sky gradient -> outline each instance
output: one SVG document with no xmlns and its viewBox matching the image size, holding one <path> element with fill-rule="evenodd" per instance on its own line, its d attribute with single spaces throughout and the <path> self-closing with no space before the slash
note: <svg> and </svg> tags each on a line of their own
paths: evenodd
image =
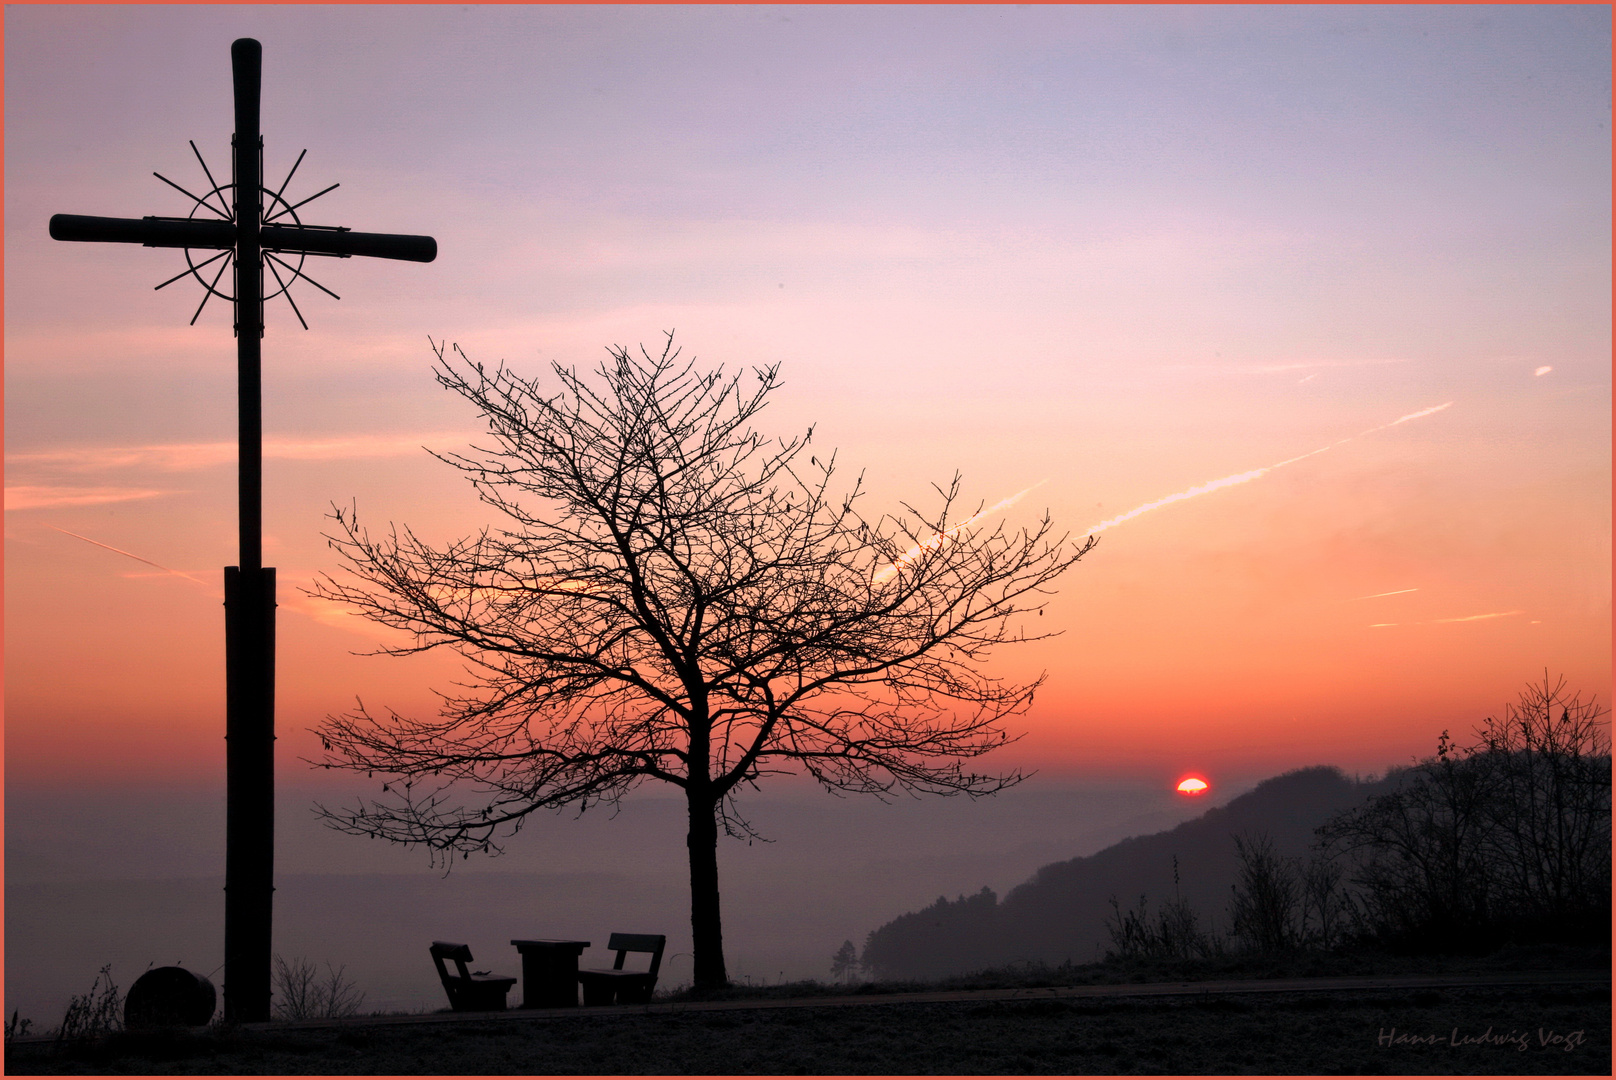
<svg viewBox="0 0 1616 1080">
<path fill-rule="evenodd" d="M 272 301 L 265 344 L 265 562 L 279 567 L 279 761 L 283 788 L 308 787 L 313 724 L 353 703 L 420 711 L 458 670 L 450 658 L 364 659 L 377 632 L 299 591 L 337 563 L 320 536 L 333 501 L 443 541 L 489 521 L 461 479 L 420 449 L 456 450 L 478 431 L 477 416 L 431 381 L 429 337 L 526 372 L 599 362 L 610 344 L 655 346 L 670 329 L 689 352 L 728 369 L 780 362 L 786 384 L 763 419 L 779 435 L 815 425 L 814 444 L 866 479 L 870 511 L 917 501 L 958 470 L 969 498 L 1024 522 L 1047 506 L 1061 529 L 1102 535 L 1041 620 L 1061 637 L 1001 653 L 996 674 L 1048 677 L 1016 743 L 993 763 L 1067 777 L 1252 779 L 1315 762 L 1372 772 L 1433 751 L 1438 731 L 1464 733 L 1546 670 L 1607 701 L 1610 693 L 1610 15 L 1607 7 L 1017 8 L 17 7 L 6 11 L 6 782 L 217 787 L 223 764 L 222 566 L 235 562 L 234 365 L 229 316 L 188 282 L 151 289 L 184 267 L 177 252 L 49 241 L 50 214 L 184 214 L 187 200 L 150 175 L 200 182 L 192 138 L 217 176 L 229 169 L 231 39 L 262 40 L 267 183 L 308 150 L 289 193 L 342 185 L 303 209 L 304 221 L 437 237 L 435 264 L 322 260 L 312 273 L 343 299 L 297 291 L 310 331 Z"/>
</svg>

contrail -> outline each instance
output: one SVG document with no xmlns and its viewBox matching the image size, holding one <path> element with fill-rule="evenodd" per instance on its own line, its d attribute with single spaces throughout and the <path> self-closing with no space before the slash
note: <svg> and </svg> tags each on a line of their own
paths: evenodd
<svg viewBox="0 0 1616 1080">
<path fill-rule="evenodd" d="M 210 584 L 185 573 L 168 568 L 132 553 L 70 531 L 54 526 L 46 526 L 54 530 L 79 539 L 91 544 L 125 556 L 168 573 L 196 583 L 205 587 L 212 588 Z"/>
<path fill-rule="evenodd" d="M 1383 597 L 1408 593 L 1418 591 L 1417 587 L 1374 594 L 1353 598 L 1353 600 L 1358 600 Z"/>
<path fill-rule="evenodd" d="M 1048 480 L 1042 480 L 1037 483 L 980 511 L 968 519 L 955 525 L 943 533 L 934 534 L 929 541 L 912 547 L 898 559 L 875 574 L 874 581 L 878 583 L 888 580 L 924 551 L 937 548 L 947 539 L 992 513 L 1008 508 L 1033 490 L 1043 485 Z"/>
<path fill-rule="evenodd" d="M 1230 486 L 1246 483 L 1261 477 L 1274 470 L 1322 453 L 1351 441 L 1415 419 L 1430 415 L 1448 408 L 1455 402 L 1445 403 L 1405 415 L 1395 420 L 1341 439 L 1313 451 L 1293 457 L 1272 465 L 1218 479 L 1140 506 L 1126 513 L 1102 522 L 1088 530 L 1088 535 L 1093 535 L 1155 509 Z"/>
<path fill-rule="evenodd" d="M 1523 614 L 1523 610 L 1518 609 L 1510 611 L 1489 613 L 1469 616 L 1431 620 L 1435 623 L 1444 623 L 1467 622 L 1500 618 Z"/>
<path fill-rule="evenodd" d="M 1510 611 L 1489 613 L 1467 616 L 1436 619 L 1404 624 L 1398 623 L 1381 623 L 1369 624 L 1371 628 L 1397 627 L 1403 625 L 1430 625 L 1471 622 L 1510 617 L 1526 613 L 1522 608 Z"/>
</svg>

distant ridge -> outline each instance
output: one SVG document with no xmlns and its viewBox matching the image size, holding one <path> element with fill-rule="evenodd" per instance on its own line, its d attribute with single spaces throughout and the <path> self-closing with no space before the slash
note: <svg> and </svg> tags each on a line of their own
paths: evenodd
<svg viewBox="0 0 1616 1080">
<path fill-rule="evenodd" d="M 1105 926 L 1113 894 L 1125 909 L 1147 894 L 1153 911 L 1175 895 L 1173 860 L 1178 862 L 1178 893 L 1187 899 L 1201 917 L 1222 932 L 1228 929 L 1227 908 L 1238 867 L 1232 836 L 1244 833 L 1267 833 L 1282 856 L 1306 857 L 1316 828 L 1341 811 L 1391 789 L 1396 776 L 1369 783 L 1356 782 L 1332 766 L 1314 766 L 1271 778 L 1225 805 L 1165 832 L 1124 840 L 1092 855 L 1046 865 L 999 901 L 989 888 L 951 901 L 942 897 L 925 909 L 900 916 L 869 934 L 863 958 L 878 978 L 932 979 L 1020 962 L 1081 963 L 1101 958 L 1110 941 Z"/>
</svg>

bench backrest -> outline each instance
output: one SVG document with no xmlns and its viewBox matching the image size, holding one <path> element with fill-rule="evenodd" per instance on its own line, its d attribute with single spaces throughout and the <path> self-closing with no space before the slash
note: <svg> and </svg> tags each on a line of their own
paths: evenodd
<svg viewBox="0 0 1616 1080">
<path fill-rule="evenodd" d="M 647 974 L 657 976 L 666 940 L 665 935 L 611 933 L 607 945 L 608 950 L 617 950 L 613 970 L 622 970 L 627 952 L 642 952 L 651 954 L 651 959 Z"/>
<path fill-rule="evenodd" d="M 468 945 L 434 941 L 431 945 L 430 949 L 433 960 L 442 981 L 446 987 L 455 979 L 470 981 L 470 973 L 467 965 L 473 958 Z M 444 960 L 451 960 L 457 964 L 458 976 L 451 976 L 445 966 Z"/>
</svg>

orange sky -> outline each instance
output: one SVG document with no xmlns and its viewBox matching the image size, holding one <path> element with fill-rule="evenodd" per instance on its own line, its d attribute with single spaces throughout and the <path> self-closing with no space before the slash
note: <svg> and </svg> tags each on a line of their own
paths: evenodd
<svg viewBox="0 0 1616 1080">
<path fill-rule="evenodd" d="M 1257 776 L 1320 761 L 1369 772 L 1431 751 L 1442 728 L 1464 733 L 1545 670 L 1606 701 L 1610 691 L 1610 501 L 1608 11 L 1496 9 L 1498 26 L 1476 28 L 1448 9 L 1382 10 L 1346 45 L 1325 10 L 801 10 L 786 30 L 754 10 L 413 9 L 195 9 L 18 7 L 7 11 L 6 635 L 7 782 L 216 784 L 222 761 L 222 566 L 234 561 L 232 339 L 224 311 L 185 326 L 198 297 L 150 287 L 174 272 L 175 253 L 49 242 L 48 215 L 181 213 L 150 170 L 192 179 L 191 138 L 215 164 L 227 160 L 229 39 L 249 32 L 264 41 L 267 172 L 281 174 L 304 145 L 303 194 L 340 179 L 315 220 L 437 236 L 443 256 L 431 266 L 351 260 L 320 267 L 343 301 L 310 298 L 310 332 L 273 307 L 266 344 L 266 561 L 280 567 L 280 776 L 303 784 L 312 724 L 352 703 L 424 709 L 453 664 L 356 658 L 374 632 L 297 591 L 336 563 L 319 536 L 333 500 L 443 540 L 486 521 L 458 478 L 419 449 L 461 446 L 477 420 L 430 381 L 428 334 L 533 374 L 552 358 L 587 367 L 612 343 L 656 342 L 666 329 L 714 365 L 782 364 L 786 384 L 764 420 L 779 435 L 816 425 L 815 443 L 867 477 L 871 509 L 917 499 L 959 469 L 971 500 L 991 504 L 1038 484 L 1002 515 L 1016 523 L 1044 509 L 1075 534 L 1176 494 L 1206 489 L 1108 527 L 1040 622 L 1062 637 L 1002 654 L 996 673 L 1050 676 L 1003 763 L 1068 775 Z M 598 47 L 617 59 L 610 81 L 579 59 Z"/>
</svg>

